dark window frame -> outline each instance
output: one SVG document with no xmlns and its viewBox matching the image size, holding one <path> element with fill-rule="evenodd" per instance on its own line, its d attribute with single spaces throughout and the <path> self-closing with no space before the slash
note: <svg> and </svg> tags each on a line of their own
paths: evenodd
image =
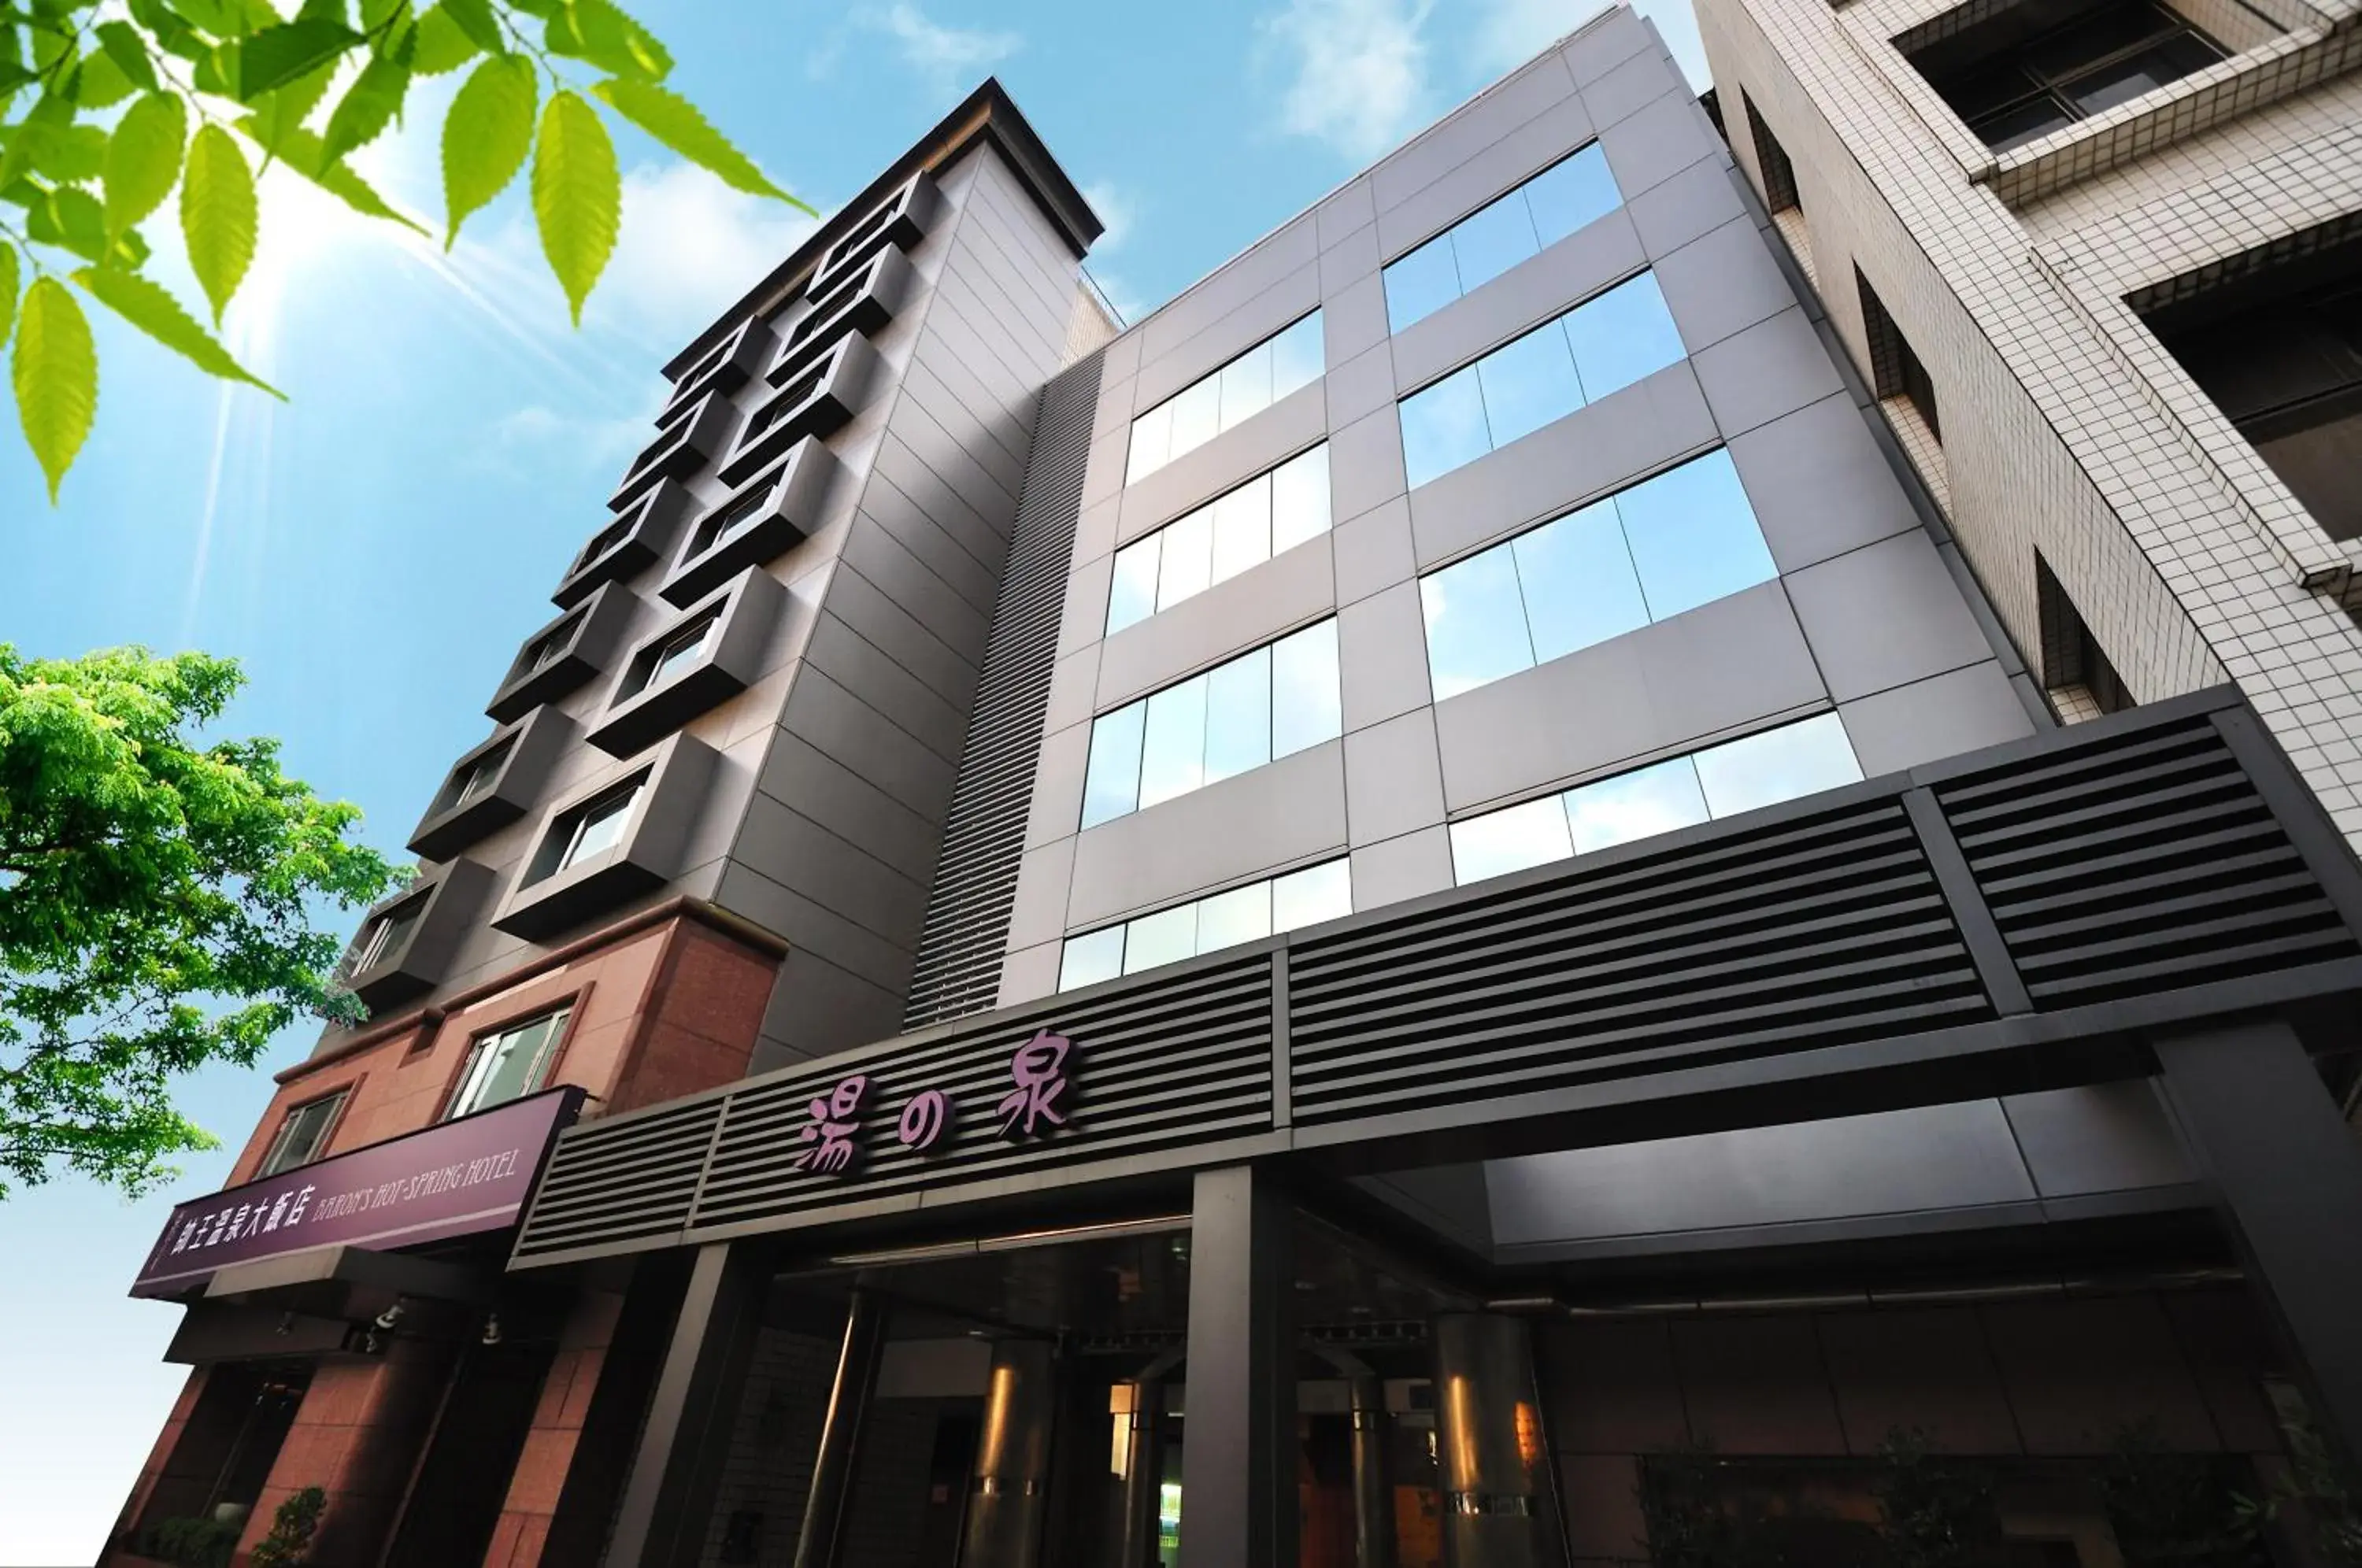
<svg viewBox="0 0 2362 1568">
<path fill-rule="evenodd" d="M 1904 52 L 1905 59 L 1970 130 L 1998 155 L 2081 123 L 2228 58 L 2233 52 L 2160 0 L 2104 0 L 2081 6 L 2029 33 L 1987 50 L 1970 52 L 1953 41 L 2006 21 L 2020 6 L 2006 7 L 1990 18 Z M 2164 50 L 2185 56 L 2154 88 L 2100 105 L 2088 102 L 2096 80 Z M 2045 50 L 2110 23 L 2146 17 L 2149 25 L 2104 49 L 2047 64 L 2039 60 Z M 1947 53 L 1967 54 L 1958 61 L 1945 59 Z M 2012 132 L 2013 124 L 2033 127 Z"/>
<path fill-rule="evenodd" d="M 262 1179 L 316 1162 L 335 1134 L 354 1086 L 348 1084 L 287 1108 L 250 1179 Z M 300 1157 L 288 1158 L 290 1141 L 301 1119 L 325 1107 L 326 1112 L 315 1130 L 310 1142 Z"/>
</svg>

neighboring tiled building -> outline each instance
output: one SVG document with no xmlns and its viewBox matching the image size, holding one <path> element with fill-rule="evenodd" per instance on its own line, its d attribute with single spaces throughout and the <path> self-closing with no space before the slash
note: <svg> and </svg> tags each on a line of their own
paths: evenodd
<svg viewBox="0 0 2362 1568">
<path fill-rule="evenodd" d="M 2362 884 L 2307 745 L 2290 659 L 2250 675 L 2036 407 L 2123 390 L 2001 392 L 2001 351 L 1925 327 L 1974 316 L 1823 233 L 1835 140 L 1792 73 L 1719 96 L 1752 189 L 1651 29 L 1618 7 L 1557 44 L 1129 329 L 1109 323 L 1079 271 L 1098 222 L 997 85 L 987 83 L 673 361 L 676 396 L 489 705 L 495 734 L 456 764 L 414 838 L 424 877 L 362 922 L 349 978 L 375 1016 L 290 1070 L 229 1190 L 175 1210 L 136 1289 L 190 1303 L 171 1355 L 196 1366 L 109 1559 L 135 1562 L 160 1522 L 229 1504 L 250 1545 L 297 1487 L 329 1495 L 316 1562 L 906 1567 L 1636 1562 L 1738 1529 L 1800 1562 L 1880 1562 L 1878 1499 L 1922 1432 L 2010 1562 L 2103 1563 L 2136 1542 L 2122 1480 L 2174 1487 L 2202 1521 L 2279 1470 L 2293 1423 L 2362 1431 L 2362 1369 L 2344 1329 L 2362 1301 L 2362 1155 L 2324 1079 L 2350 1093 Z M 2250 424 L 2301 493 L 2342 438 L 2309 443 L 2270 383 Z M 2279 491 L 2273 537 L 2341 550 Z M 2058 89 L 2047 78 L 1986 106 L 2020 126 Z M 2335 585 L 2290 591 L 2349 639 Z M 1852 9 L 1793 21 L 1846 50 Z M 1719 66 L 1753 14 L 1707 15 Z M 2081 193 L 2048 164 L 2014 188 Z M 2163 403 L 2132 435 L 2178 441 Z"/>
</svg>

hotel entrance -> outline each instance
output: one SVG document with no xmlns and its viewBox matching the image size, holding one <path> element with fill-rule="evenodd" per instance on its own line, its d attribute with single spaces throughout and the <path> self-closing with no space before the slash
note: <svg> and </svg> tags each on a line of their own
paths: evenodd
<svg viewBox="0 0 2362 1568">
<path fill-rule="evenodd" d="M 703 1475 L 670 1467 L 682 1514 L 647 1528 L 679 1532 L 670 1560 L 779 1568 L 1173 1568 L 1186 1562 L 1193 1526 L 1220 1530 L 1252 1464 L 1271 1465 L 1293 1482 L 1295 1560 L 1303 1568 L 1458 1568 L 1555 1562 L 1559 1522 L 1526 1323 L 1493 1314 L 1446 1281 L 1305 1211 L 1275 1204 L 1282 1289 L 1264 1293 L 1280 1321 L 1192 1342 L 1192 1293 L 1215 1288 L 1247 1305 L 1223 1271 L 1236 1238 L 1206 1237 L 1186 1214 L 844 1253 L 764 1271 L 716 1376 Z M 634 1516 L 644 1498 L 626 1496 L 613 1562 L 665 1557 Z"/>
</svg>

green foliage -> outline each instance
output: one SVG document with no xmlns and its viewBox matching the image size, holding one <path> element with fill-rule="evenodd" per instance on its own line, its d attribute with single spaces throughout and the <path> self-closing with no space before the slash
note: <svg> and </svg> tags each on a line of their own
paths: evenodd
<svg viewBox="0 0 2362 1568">
<path fill-rule="evenodd" d="M 316 1485 L 302 1488 L 281 1504 L 274 1516 L 272 1528 L 249 1554 L 251 1568 L 302 1568 L 325 1511 L 326 1496 L 324 1489 Z"/>
<path fill-rule="evenodd" d="M 136 1545 L 140 1553 L 179 1565 L 179 1568 L 228 1568 L 242 1527 L 205 1518 L 181 1518 L 160 1520 L 138 1532 Z"/>
<path fill-rule="evenodd" d="M 308 909 L 320 900 L 350 908 L 373 902 L 395 879 L 386 860 L 350 840 L 359 814 L 350 805 L 322 801 L 279 768 L 277 743 L 267 739 L 198 741 L 244 681 L 235 662 L 193 653 L 161 658 L 138 648 L 105 650 L 73 660 L 32 660 L 0 644 L 0 1195 L 67 1168 L 137 1194 L 170 1176 L 169 1156 L 215 1143 L 171 1106 L 172 1078 L 215 1061 L 251 1066 L 278 1031 L 308 1012 L 357 1021 L 357 1003 L 329 988 L 341 941 L 313 927 Z M 41 279 L 28 302 L 46 289 L 72 304 L 62 285 Z"/>
<path fill-rule="evenodd" d="M 2169 1449 L 2152 1420 L 2117 1431 L 2113 1441 L 2102 1483 L 2110 1521 L 2127 1568 L 2166 1568 L 2175 1564 L 2196 1568 L 2268 1568 L 2270 1559 L 2260 1540 L 2261 1514 L 2244 1504 L 2236 1489 L 2236 1475 L 2220 1456 L 2175 1452 Z"/>
<path fill-rule="evenodd" d="M 51 501 L 88 433 L 97 379 L 86 323 L 60 277 L 68 277 L 133 326 L 214 376 L 264 386 L 143 271 L 151 253 L 140 227 L 179 193 L 182 240 L 216 329 L 250 269 L 260 237 L 256 170 L 278 163 L 365 215 L 426 233 L 349 167 L 349 157 L 399 126 L 414 83 L 478 61 L 442 128 L 448 247 L 466 218 L 499 196 L 532 160 L 531 202 L 544 250 L 576 322 L 613 254 L 621 214 L 621 172 L 597 104 L 738 190 L 813 211 L 773 182 L 690 103 L 664 85 L 674 61 L 661 41 L 612 0 L 0 0 L 0 348 L 17 334 L 12 381 L 21 423 L 49 480 Z M 35 329 L 46 336 L 28 353 L 22 338 Z"/>
<path fill-rule="evenodd" d="M 1894 1568 L 1968 1568 L 1995 1561 L 2003 1540 L 1992 1480 L 1989 1470 L 1942 1457 L 1932 1452 L 1926 1434 L 1916 1429 L 1891 1430 L 1879 1448 L 1881 1467 L 1875 1487 L 1882 1516 L 1882 1530 Z"/>
</svg>

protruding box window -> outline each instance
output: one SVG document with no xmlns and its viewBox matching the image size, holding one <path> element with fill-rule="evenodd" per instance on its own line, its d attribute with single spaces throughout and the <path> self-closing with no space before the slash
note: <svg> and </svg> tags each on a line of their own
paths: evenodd
<svg viewBox="0 0 2362 1568">
<path fill-rule="evenodd" d="M 877 352 L 865 337 L 855 335 L 843 337 L 815 364 L 786 386 L 750 415 L 718 470 L 724 483 L 743 484 L 806 436 L 823 439 L 846 425 L 867 402 L 878 381 L 880 365 Z"/>
<path fill-rule="evenodd" d="M 916 276 L 910 262 L 900 250 L 885 249 L 812 302 L 809 310 L 789 330 L 766 376 L 773 385 L 785 385 L 820 359 L 837 341 L 849 335 L 871 336 L 889 322 L 908 298 Z"/>
<path fill-rule="evenodd" d="M 628 624 L 635 598 L 623 583 L 612 580 L 597 589 L 588 600 L 546 624 L 527 638 L 486 711 L 496 722 L 508 723 L 580 687 L 607 664 L 616 649 Z"/>
<path fill-rule="evenodd" d="M 408 841 L 411 851 L 431 861 L 446 860 L 498 829 L 523 818 L 534 806 L 574 725 L 558 709 L 544 706 L 506 726 L 458 759 Z"/>
<path fill-rule="evenodd" d="M 624 661 L 604 716 L 590 734 L 590 743 L 617 756 L 629 756 L 750 685 L 761 674 L 761 661 L 786 600 L 785 590 L 759 567 L 749 567 L 727 587 L 682 614 L 674 624 L 644 641 Z"/>
<path fill-rule="evenodd" d="M 822 294 L 850 270 L 889 246 L 905 251 L 913 248 L 933 223 L 944 203 L 932 174 L 921 171 L 868 213 L 832 249 L 814 275 L 809 292 Z"/>
<path fill-rule="evenodd" d="M 688 414 L 708 392 L 734 392 L 763 370 L 777 347 L 777 339 L 767 323 L 750 316 L 682 373 L 657 423 L 667 428 Z"/>
<path fill-rule="evenodd" d="M 704 513 L 689 532 L 671 574 L 659 590 L 660 597 L 677 605 L 690 605 L 747 567 L 772 561 L 802 541 L 817 526 L 838 464 L 833 453 L 817 438 L 808 436 L 792 447 L 783 458 L 735 494 Z"/>
<path fill-rule="evenodd" d="M 680 873 L 690 833 L 703 806 L 716 761 L 715 751 L 690 735 L 675 733 L 619 777 L 590 784 L 545 812 L 493 923 L 500 930 L 542 941 L 664 884 Z"/>
<path fill-rule="evenodd" d="M 661 561 L 672 547 L 679 524 L 691 506 L 691 496 L 677 482 L 667 478 L 651 487 L 597 533 L 578 556 L 551 599 L 560 606 L 569 607 L 584 600 L 602 583 L 628 579 Z"/>
<path fill-rule="evenodd" d="M 340 982 L 375 1013 L 442 984 L 460 940 L 481 910 L 494 875 L 490 868 L 473 860 L 460 859 L 424 874 L 417 881 L 368 911 L 340 970 Z"/>
<path fill-rule="evenodd" d="M 659 437 L 641 453 L 608 502 L 612 511 L 622 512 L 649 489 L 664 479 L 685 480 L 705 467 L 723 447 L 737 413 L 730 399 L 718 392 L 709 392 L 687 413 L 665 428 Z"/>
</svg>

